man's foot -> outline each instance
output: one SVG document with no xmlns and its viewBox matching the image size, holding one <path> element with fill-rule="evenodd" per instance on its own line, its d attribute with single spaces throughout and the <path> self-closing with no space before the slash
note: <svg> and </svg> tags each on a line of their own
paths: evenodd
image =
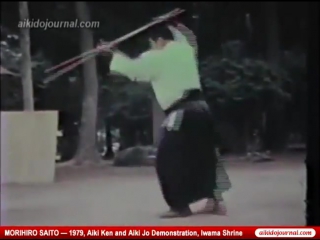
<svg viewBox="0 0 320 240">
<path fill-rule="evenodd" d="M 189 207 L 180 211 L 172 210 L 172 209 L 167 212 L 164 212 L 166 213 L 160 215 L 160 218 L 178 218 L 187 217 L 191 215 L 192 215 L 192 213 Z"/>
<path fill-rule="evenodd" d="M 224 216 L 228 213 L 227 212 L 225 205 L 221 202 L 215 202 L 214 200 L 210 199 L 209 199 L 206 204 L 204 208 L 203 209 L 199 211 L 199 213 L 206 214 L 211 214 Z"/>
</svg>

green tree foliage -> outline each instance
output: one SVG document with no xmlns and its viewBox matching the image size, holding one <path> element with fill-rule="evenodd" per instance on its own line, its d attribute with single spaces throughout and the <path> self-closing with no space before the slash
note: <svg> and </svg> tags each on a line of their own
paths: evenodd
<svg viewBox="0 0 320 240">
<path fill-rule="evenodd" d="M 8 110 L 13 109 L 21 109 L 22 96 L 21 79 L 20 80 L 21 72 L 21 56 L 22 56 L 19 44 L 19 35 L 12 33 L 8 30 L 2 27 L 1 30 L 1 51 L 0 49 L 1 57 L 1 65 L 8 69 L 17 74 L 17 77 L 12 78 L 8 79 L 4 79 L 1 83 L 2 86 L 5 87 L 8 92 L 11 92 L 10 97 L 6 98 L 3 98 L 4 103 L 2 103 L 3 108 Z M 45 57 L 42 52 L 38 51 L 31 56 L 32 58 L 31 67 L 32 65 L 32 74 L 35 94 L 34 99 L 36 105 L 38 101 L 41 101 L 37 93 L 41 89 L 49 86 L 43 81 L 45 75 L 44 70 L 50 66 L 50 62 Z"/>
<path fill-rule="evenodd" d="M 222 121 L 226 121 L 236 126 L 239 133 L 244 139 L 242 140 L 243 144 L 238 151 L 244 151 L 248 140 L 255 129 L 260 129 L 263 127 L 262 118 L 263 113 L 267 111 L 278 110 L 284 110 L 288 102 L 291 101 L 291 93 L 290 88 L 292 81 L 287 72 L 283 69 L 275 71 L 264 60 L 244 58 L 240 55 L 242 54 L 240 42 L 231 42 L 223 45 L 224 58 L 212 57 L 208 58 L 200 64 L 200 70 L 202 77 L 202 82 L 205 88 L 208 100 L 214 108 L 217 117 Z M 227 135 L 225 132 L 221 135 Z"/>
<path fill-rule="evenodd" d="M 271 107 L 280 108 L 284 102 L 290 100 L 290 94 L 285 89 L 286 84 L 290 82 L 289 76 L 284 72 L 277 73 L 271 70 L 271 69 L 266 62 L 260 60 L 246 59 L 240 62 L 236 62 L 230 59 L 224 58 L 218 62 L 210 64 L 208 63 L 203 63 L 206 65 L 211 65 L 203 70 L 203 74 L 208 76 L 203 78 L 203 82 L 208 92 L 209 98 L 214 100 L 219 104 L 226 104 L 226 106 L 230 103 L 240 103 L 250 101 L 255 101 L 264 104 L 266 108 Z M 210 71 L 209 75 L 206 71 Z"/>
<path fill-rule="evenodd" d="M 130 147 L 140 142 L 140 144 L 151 144 L 151 139 L 152 131 L 151 133 L 152 116 L 151 101 L 152 91 L 150 85 L 132 82 L 125 78 L 120 76 L 109 76 L 108 79 L 103 82 L 100 92 L 99 101 L 100 119 L 106 119 L 114 128 L 119 129 L 122 134 L 120 142 L 122 142 L 122 146 Z M 146 135 L 144 140 L 139 139 L 139 135 Z M 124 139 L 124 134 L 130 139 Z"/>
</svg>

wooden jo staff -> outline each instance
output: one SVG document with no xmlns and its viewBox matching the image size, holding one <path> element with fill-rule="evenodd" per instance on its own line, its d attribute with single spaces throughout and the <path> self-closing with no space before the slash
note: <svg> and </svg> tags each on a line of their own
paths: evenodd
<svg viewBox="0 0 320 240">
<path fill-rule="evenodd" d="M 53 80 L 70 71 L 91 58 L 94 57 L 100 52 L 104 50 L 110 49 L 116 45 L 122 42 L 155 25 L 159 23 L 163 22 L 184 12 L 184 10 L 180 9 L 176 9 L 168 13 L 155 18 L 155 20 L 145 25 L 140 28 L 125 35 L 105 45 L 100 46 L 94 49 L 90 50 L 72 58 L 65 61 L 53 67 L 46 70 L 45 72 L 47 73 L 55 70 L 59 68 L 64 67 L 52 75 L 43 80 L 45 81 L 43 82 L 47 83 Z"/>
</svg>

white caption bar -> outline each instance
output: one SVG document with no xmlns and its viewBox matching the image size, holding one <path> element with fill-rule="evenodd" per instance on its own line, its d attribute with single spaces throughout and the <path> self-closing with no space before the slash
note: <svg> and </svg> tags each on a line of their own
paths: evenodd
<svg viewBox="0 0 320 240">
<path fill-rule="evenodd" d="M 261 238 L 283 238 L 287 237 L 294 238 L 312 238 L 316 235 L 316 231 L 314 229 L 310 228 L 260 228 L 256 230 L 255 231 L 255 236 Z"/>
</svg>

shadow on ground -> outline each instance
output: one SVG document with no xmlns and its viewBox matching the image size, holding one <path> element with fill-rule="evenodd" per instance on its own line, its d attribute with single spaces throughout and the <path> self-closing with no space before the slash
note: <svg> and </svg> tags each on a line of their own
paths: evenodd
<svg viewBox="0 0 320 240">
<path fill-rule="evenodd" d="M 115 168 L 108 165 L 80 167 L 57 167 L 56 183 L 52 184 L 34 186 L 9 185 L 1 186 L 1 225 L 274 225 L 285 226 L 304 225 L 304 218 L 305 172 L 303 162 L 304 156 L 300 154 L 292 156 L 282 156 L 276 157 L 275 161 L 255 164 L 244 162 L 231 161 L 227 163 L 227 169 L 234 187 L 224 195 L 228 209 L 228 216 L 219 216 L 197 215 L 184 219 L 162 220 L 156 216 L 167 209 L 160 192 L 153 167 L 121 168 Z M 202 206 L 203 202 L 192 205 L 193 210 L 197 210 Z"/>
</svg>

